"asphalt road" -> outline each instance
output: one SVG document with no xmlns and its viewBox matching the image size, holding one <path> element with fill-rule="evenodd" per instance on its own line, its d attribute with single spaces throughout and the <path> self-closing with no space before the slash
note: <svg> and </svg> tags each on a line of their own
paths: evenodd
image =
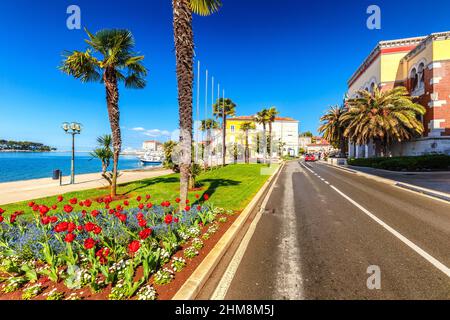
<svg viewBox="0 0 450 320">
<path fill-rule="evenodd" d="M 277 299 L 450 299 L 450 204 L 428 198 L 405 190 L 378 182 L 318 163 L 308 164 L 292 162 L 286 165 L 271 194 L 269 200 L 252 237 L 231 281 L 226 284 L 227 289 L 225 299 L 247 299 L 254 300 Z M 377 266 L 380 271 L 380 289 L 369 289 L 367 283 L 373 272 L 370 266 Z"/>
</svg>

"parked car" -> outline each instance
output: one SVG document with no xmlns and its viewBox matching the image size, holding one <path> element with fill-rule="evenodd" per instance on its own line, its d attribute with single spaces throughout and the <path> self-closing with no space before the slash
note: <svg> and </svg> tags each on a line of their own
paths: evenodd
<svg viewBox="0 0 450 320">
<path fill-rule="evenodd" d="M 315 162 L 317 159 L 315 155 L 313 154 L 306 154 L 305 157 L 305 162 Z"/>
</svg>

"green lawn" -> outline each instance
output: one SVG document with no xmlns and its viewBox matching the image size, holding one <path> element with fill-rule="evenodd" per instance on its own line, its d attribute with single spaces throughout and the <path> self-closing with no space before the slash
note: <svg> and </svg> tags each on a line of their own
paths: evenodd
<svg viewBox="0 0 450 320">
<path fill-rule="evenodd" d="M 206 194 L 210 195 L 210 202 L 215 206 L 233 210 L 242 210 L 251 200 L 269 177 L 268 175 L 261 175 L 261 169 L 265 166 L 260 164 L 238 164 L 228 166 L 203 173 L 198 179 L 198 184 L 202 187 L 201 191 L 190 193 L 190 200 L 195 202 L 195 194 Z M 179 173 L 166 176 L 138 181 L 121 185 L 118 189 L 118 194 L 129 196 L 130 206 L 138 206 L 135 198 L 139 195 L 145 196 L 147 194 L 151 195 L 151 203 L 158 204 L 166 200 L 174 202 L 179 193 Z M 68 193 L 64 194 L 65 202 L 70 198 L 76 197 L 79 201 L 87 199 L 92 199 L 109 194 L 107 189 L 91 189 L 82 191 Z M 26 214 L 31 212 L 28 206 L 29 201 L 1 206 L 9 213 L 21 210 L 24 210 Z M 38 204 L 50 206 L 56 203 L 56 196 L 34 200 Z M 90 210 L 103 207 L 95 202 L 91 206 Z"/>
</svg>

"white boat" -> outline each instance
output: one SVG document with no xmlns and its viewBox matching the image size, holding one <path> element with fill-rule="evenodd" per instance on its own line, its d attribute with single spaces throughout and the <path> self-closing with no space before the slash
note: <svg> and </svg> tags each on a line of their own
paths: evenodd
<svg viewBox="0 0 450 320">
<path fill-rule="evenodd" d="M 162 164 L 164 158 L 162 155 L 154 153 L 149 152 L 144 155 L 144 156 L 140 158 L 140 161 L 144 164 Z"/>
</svg>

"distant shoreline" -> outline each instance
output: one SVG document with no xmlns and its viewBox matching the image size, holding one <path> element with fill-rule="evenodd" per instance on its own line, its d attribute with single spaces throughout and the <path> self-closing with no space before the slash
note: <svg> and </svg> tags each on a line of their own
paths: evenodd
<svg viewBox="0 0 450 320">
<path fill-rule="evenodd" d="M 59 151 L 42 151 L 24 150 L 0 150 L 0 153 L 55 153 Z"/>
</svg>

